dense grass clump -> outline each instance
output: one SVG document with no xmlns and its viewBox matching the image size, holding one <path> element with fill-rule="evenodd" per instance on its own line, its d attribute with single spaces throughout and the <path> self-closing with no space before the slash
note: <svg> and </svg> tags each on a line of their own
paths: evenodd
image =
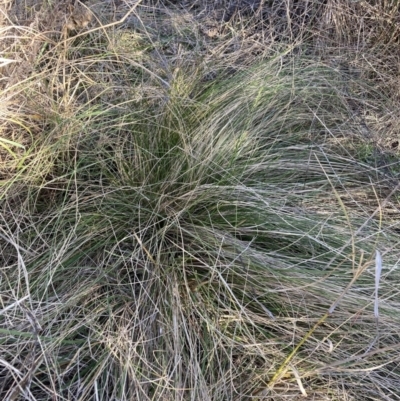
<svg viewBox="0 0 400 401">
<path fill-rule="evenodd" d="M 0 235 L 2 266 L 0 272 L 0 395 L 8 400 L 195 400 L 296 399 L 302 395 L 322 400 L 391 400 L 400 397 L 398 290 L 398 158 L 393 148 L 390 154 L 363 130 L 368 107 L 378 115 L 393 106 L 394 94 L 381 93 L 368 78 L 337 66 L 326 56 L 310 50 L 309 31 L 317 28 L 314 16 L 307 28 L 281 32 L 282 43 L 258 41 L 256 53 L 240 48 L 241 24 L 259 21 L 237 10 L 216 40 L 203 35 L 188 12 L 173 6 L 133 4 L 113 23 L 92 4 L 89 29 L 73 13 L 68 24 L 43 32 L 43 18 L 55 9 L 43 3 L 35 23 L 23 28 L 9 20 L 9 31 L 1 32 L 10 58 L 31 37 L 30 50 L 36 64 L 29 70 L 8 67 L 2 89 L 2 163 L 0 195 Z M 212 52 L 210 39 L 225 56 Z M 382 275 L 375 267 L 383 256 Z"/>
</svg>

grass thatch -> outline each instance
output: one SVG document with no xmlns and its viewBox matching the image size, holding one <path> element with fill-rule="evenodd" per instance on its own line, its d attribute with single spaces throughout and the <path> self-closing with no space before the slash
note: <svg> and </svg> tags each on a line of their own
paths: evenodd
<svg viewBox="0 0 400 401">
<path fill-rule="evenodd" d="M 327 2 L 245 2 L 258 7 L 235 7 L 216 2 L 120 1 L 67 5 L 62 2 L 8 2 L 2 9 L 0 36 L 2 46 L 0 169 L 0 395 L 5 400 L 287 400 L 307 398 L 317 400 L 400 400 L 398 274 L 399 248 L 399 97 L 396 65 L 398 1 L 371 4 L 340 0 Z M 377 254 L 384 258 L 381 277 L 375 267 Z"/>
</svg>

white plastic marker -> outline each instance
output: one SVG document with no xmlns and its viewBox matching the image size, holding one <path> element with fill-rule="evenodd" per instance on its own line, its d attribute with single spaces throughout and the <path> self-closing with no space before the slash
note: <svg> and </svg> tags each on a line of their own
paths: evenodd
<svg viewBox="0 0 400 401">
<path fill-rule="evenodd" d="M 0 57 L 0 67 L 3 67 L 11 63 L 14 63 L 18 61 L 10 59 Z"/>
<path fill-rule="evenodd" d="M 379 339 L 380 334 L 379 331 L 379 301 L 378 296 L 379 284 L 381 275 L 382 267 L 382 258 L 380 253 L 377 249 L 376 251 L 375 266 L 375 291 L 374 310 L 374 314 L 376 323 L 376 327 L 377 333 L 375 337 L 369 346 L 366 350 L 363 355 L 365 355 L 372 349 Z"/>
<path fill-rule="evenodd" d="M 375 298 L 374 311 L 374 315 L 377 320 L 379 319 L 379 314 L 378 303 L 379 305 L 378 294 L 379 284 L 381 275 L 382 267 L 382 258 L 380 253 L 377 249 L 376 252 L 376 256 L 375 260 L 376 264 L 375 269 Z"/>
</svg>

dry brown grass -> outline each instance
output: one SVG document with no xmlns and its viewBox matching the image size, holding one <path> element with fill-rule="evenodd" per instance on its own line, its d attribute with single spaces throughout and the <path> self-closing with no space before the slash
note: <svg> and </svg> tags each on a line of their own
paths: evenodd
<svg viewBox="0 0 400 401">
<path fill-rule="evenodd" d="M 1 63 L 0 106 L 0 398 L 11 400 L 262 400 L 341 400 L 400 400 L 399 293 L 399 99 L 399 5 L 397 1 L 261 1 L 252 9 L 231 1 L 129 1 L 31 1 L 3 1 L 0 17 Z M 375 250 L 382 252 L 384 264 L 379 290 L 379 319 L 374 318 Z"/>
</svg>

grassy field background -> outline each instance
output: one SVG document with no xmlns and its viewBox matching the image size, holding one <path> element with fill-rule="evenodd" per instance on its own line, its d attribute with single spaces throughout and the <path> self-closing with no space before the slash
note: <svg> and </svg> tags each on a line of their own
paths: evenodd
<svg viewBox="0 0 400 401">
<path fill-rule="evenodd" d="M 115 0 L 61 1 L 3 1 L 0 10 L 0 398 L 6 400 L 178 401 L 267 400 L 400 400 L 400 245 L 400 74 L 400 4 L 398 0 L 220 1 Z"/>
</svg>

